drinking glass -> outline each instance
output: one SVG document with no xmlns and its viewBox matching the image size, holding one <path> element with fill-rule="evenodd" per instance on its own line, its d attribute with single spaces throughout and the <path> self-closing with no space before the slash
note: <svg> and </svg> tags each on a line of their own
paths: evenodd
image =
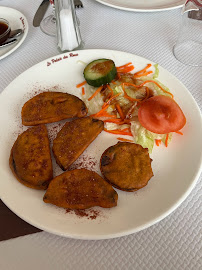
<svg viewBox="0 0 202 270">
<path fill-rule="evenodd" d="M 192 66 L 202 66 L 202 0 L 187 0 L 182 9 L 181 21 L 178 38 L 175 45 L 174 44 L 173 53 L 177 60 L 178 60 L 184 64 Z"/>
<path fill-rule="evenodd" d="M 52 36 L 56 36 L 56 26 L 55 9 L 54 0 L 49 0 L 52 8 L 52 14 L 43 19 L 40 25 L 41 30 L 46 34 Z"/>
<path fill-rule="evenodd" d="M 57 40 L 57 45 L 60 52 L 70 51 L 78 49 L 82 49 L 84 44 L 81 37 L 79 26 L 78 19 L 76 15 L 74 4 L 74 0 L 55 0 L 55 12 L 56 18 Z"/>
</svg>

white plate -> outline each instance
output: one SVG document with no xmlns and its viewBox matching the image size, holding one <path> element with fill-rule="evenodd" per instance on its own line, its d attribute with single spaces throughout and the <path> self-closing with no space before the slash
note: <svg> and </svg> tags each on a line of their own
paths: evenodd
<svg viewBox="0 0 202 270">
<path fill-rule="evenodd" d="M 0 48 L 0 60 L 4 58 L 14 52 L 17 48 L 21 46 L 21 45 L 24 41 L 27 35 L 28 31 L 28 24 L 27 20 L 24 15 L 20 12 L 14 9 L 6 7 L 0 6 L 0 18 L 2 18 L 6 19 L 9 23 L 11 27 L 11 30 L 19 29 L 23 29 L 24 31 L 23 35 L 21 35 L 18 39 L 18 41 L 11 45 L 5 46 L 7 47 Z"/>
<path fill-rule="evenodd" d="M 154 175 L 146 187 L 136 192 L 129 193 L 121 191 L 117 191 L 119 195 L 118 206 L 111 209 L 103 209 L 99 208 L 100 214 L 96 219 L 92 220 L 85 217 L 81 218 L 73 214 L 67 213 L 62 209 L 49 204 L 45 204 L 42 199 L 44 192 L 30 189 L 19 183 L 14 177 L 9 168 L 8 161 L 11 148 L 19 132 L 27 128 L 22 128 L 20 114 L 23 103 L 37 93 L 49 89 L 66 91 L 80 97 L 81 89 L 76 88 L 76 85 L 84 80 L 82 73 L 84 66 L 83 61 L 87 63 L 97 58 L 109 58 L 114 60 L 116 65 L 119 66 L 131 61 L 134 63 L 137 71 L 152 62 L 138 56 L 122 52 L 106 50 L 84 50 L 57 56 L 44 61 L 32 67 L 15 79 L 0 95 L 0 138 L 1 142 L 0 161 L 0 196 L 5 204 L 20 217 L 29 223 L 39 228 L 52 233 L 68 237 L 83 239 L 104 239 L 117 237 L 130 234 L 146 228 L 154 224 L 164 218 L 180 205 L 194 187 L 201 171 L 202 157 L 202 119 L 198 106 L 184 85 L 166 70 L 160 67 L 159 80 L 169 87 L 174 95 L 175 99 L 179 104 L 186 115 L 187 123 L 183 130 L 184 135 L 174 134 L 173 139 L 168 148 L 163 146 L 155 147 L 151 156 Z M 102 132 L 94 142 L 88 148 L 82 156 L 98 161 L 92 169 L 99 172 L 99 160 L 101 155 L 106 148 L 117 143 L 117 136 Z M 50 124 L 56 126 L 58 124 Z"/>
<path fill-rule="evenodd" d="M 177 8 L 182 7 L 185 2 L 184 0 L 123 0 L 95 0 L 105 5 L 115 8 L 129 11 L 142 12 L 151 12 L 160 11 L 169 10 Z"/>
</svg>

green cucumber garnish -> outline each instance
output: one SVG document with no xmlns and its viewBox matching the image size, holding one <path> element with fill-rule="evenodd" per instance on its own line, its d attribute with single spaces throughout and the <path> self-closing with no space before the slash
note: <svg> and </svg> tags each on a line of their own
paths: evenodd
<svg viewBox="0 0 202 270">
<path fill-rule="evenodd" d="M 95 87 L 98 87 L 105 84 L 109 83 L 116 77 L 117 73 L 116 67 L 113 61 L 109 59 L 97 59 L 99 60 L 95 60 L 89 63 L 84 70 L 84 77 L 88 84 Z"/>
</svg>

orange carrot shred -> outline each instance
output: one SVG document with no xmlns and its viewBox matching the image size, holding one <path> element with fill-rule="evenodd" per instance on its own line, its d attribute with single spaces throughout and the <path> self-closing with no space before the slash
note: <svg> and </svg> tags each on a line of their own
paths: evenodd
<svg viewBox="0 0 202 270">
<path fill-rule="evenodd" d="M 120 93 L 116 94 L 118 95 L 112 96 L 111 99 L 110 97 L 108 101 L 103 104 L 102 108 L 103 108 L 108 104 L 114 99 L 120 95 L 122 94 Z"/>
<path fill-rule="evenodd" d="M 161 143 L 161 140 L 160 139 L 156 139 L 155 142 L 158 147 Z"/>
<path fill-rule="evenodd" d="M 147 64 L 147 66 L 141 70 L 135 73 L 134 75 L 138 75 L 142 73 L 146 72 L 146 70 L 152 66 L 151 64 Z"/>
<path fill-rule="evenodd" d="M 119 104 L 118 103 L 115 105 L 117 110 L 119 114 L 121 119 L 124 120 L 125 116 Z"/>
<path fill-rule="evenodd" d="M 168 144 L 169 132 L 166 136 L 165 142 L 165 146 L 168 147 Z"/>
<path fill-rule="evenodd" d="M 124 83 L 122 83 L 122 88 L 124 92 L 124 97 L 131 101 L 136 101 L 141 102 L 141 99 L 136 99 L 131 97 L 127 95 L 125 88 L 125 85 L 133 85 L 134 87 L 134 84 Z"/>
<path fill-rule="evenodd" d="M 104 131 L 112 134 L 123 135 L 133 136 L 132 135 L 132 134 L 133 133 L 129 132 L 119 129 L 114 130 L 110 130 L 104 129 Z"/>
<path fill-rule="evenodd" d="M 134 68 L 134 66 L 132 65 L 127 67 L 126 67 L 122 69 L 117 69 L 117 72 L 123 73 L 127 73 L 133 70 Z"/>
<path fill-rule="evenodd" d="M 121 66 L 117 67 L 118 69 L 125 68 L 127 66 L 132 64 L 132 62 L 130 62 L 126 64 Z"/>
<path fill-rule="evenodd" d="M 176 131 L 175 133 L 182 135 L 184 134 L 180 131 Z"/>
<path fill-rule="evenodd" d="M 86 88 L 82 87 L 82 95 L 85 95 L 85 89 Z"/>
<path fill-rule="evenodd" d="M 112 88 L 108 85 L 110 84 L 107 84 L 107 88 L 111 91 L 112 97 L 113 95 L 114 94 Z"/>
<path fill-rule="evenodd" d="M 142 76 L 146 76 L 152 73 L 152 71 L 147 71 L 149 72 L 146 72 L 138 74 L 137 73 L 135 74 L 134 75 L 135 78 L 142 77 Z"/>
<path fill-rule="evenodd" d="M 164 92 L 171 95 L 172 98 L 174 98 L 173 94 L 169 92 L 164 89 L 162 89 L 164 88 L 160 86 L 159 83 L 155 82 L 157 81 L 149 80 L 147 80 L 145 81 L 139 85 L 137 85 L 130 83 L 124 83 L 124 85 L 128 85 L 133 86 L 136 88 L 139 88 L 143 86 L 147 83 L 150 82 L 155 84 Z"/>
<path fill-rule="evenodd" d="M 164 92 L 170 95 L 171 95 L 172 98 L 174 98 L 173 94 L 167 91 L 162 87 L 155 81 L 151 80 L 148 80 L 144 82 L 137 87 L 141 87 L 145 84 L 149 82 L 151 82 L 155 84 Z"/>
<path fill-rule="evenodd" d="M 88 82 L 84 81 L 81 83 L 76 85 L 77 88 L 79 88 L 86 84 Z"/>
<path fill-rule="evenodd" d="M 103 86 L 100 86 L 93 94 L 89 99 L 88 97 L 88 101 L 89 101 L 93 98 L 102 90 Z"/>
<path fill-rule="evenodd" d="M 103 113 L 102 112 L 104 112 L 109 107 L 109 104 L 107 105 L 103 108 L 100 111 L 95 114 L 93 116 L 98 116 Z M 92 116 L 92 115 L 91 115 Z"/>
<path fill-rule="evenodd" d="M 119 137 L 117 138 L 119 141 L 132 142 L 133 144 L 133 141 L 131 140 Z"/>
</svg>

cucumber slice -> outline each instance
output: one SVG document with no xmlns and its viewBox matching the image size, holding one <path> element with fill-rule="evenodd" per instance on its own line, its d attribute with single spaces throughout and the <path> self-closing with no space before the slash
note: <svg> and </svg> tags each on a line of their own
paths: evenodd
<svg viewBox="0 0 202 270">
<path fill-rule="evenodd" d="M 94 86 L 94 87 L 98 87 L 105 84 L 109 83 L 116 77 L 117 73 L 116 67 L 114 62 L 112 60 L 108 59 L 97 59 L 99 60 L 95 60 L 89 63 L 84 70 L 83 75 L 84 73 L 84 77 L 88 84 Z"/>
</svg>

